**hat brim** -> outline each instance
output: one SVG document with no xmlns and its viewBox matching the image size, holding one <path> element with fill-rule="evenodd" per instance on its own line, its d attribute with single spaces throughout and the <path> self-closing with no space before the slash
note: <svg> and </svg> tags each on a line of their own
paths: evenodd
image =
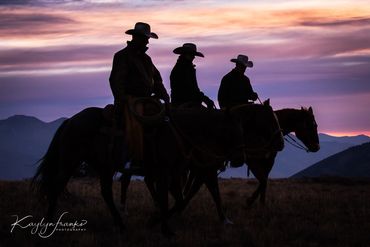
<svg viewBox="0 0 370 247">
<path fill-rule="evenodd" d="M 230 60 L 232 62 L 241 64 L 245 66 L 245 67 L 249 67 L 252 68 L 253 66 L 253 62 L 251 61 L 246 62 L 246 63 L 234 58 Z"/>
<path fill-rule="evenodd" d="M 152 32 L 150 33 L 144 33 L 134 29 L 129 29 L 131 30 L 128 30 L 124 33 L 131 35 L 143 35 L 149 38 L 158 39 L 158 35 L 157 34 Z"/>
<path fill-rule="evenodd" d="M 175 49 L 174 48 L 173 53 L 178 54 L 190 54 L 201 57 L 204 57 L 204 55 L 200 52 L 195 51 L 195 52 L 191 50 L 187 49 L 183 47 L 179 47 Z"/>
</svg>

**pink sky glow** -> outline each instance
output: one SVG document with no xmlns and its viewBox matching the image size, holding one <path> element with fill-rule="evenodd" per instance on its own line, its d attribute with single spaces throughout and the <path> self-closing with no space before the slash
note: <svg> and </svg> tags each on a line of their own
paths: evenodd
<svg viewBox="0 0 370 247">
<path fill-rule="evenodd" d="M 178 1 L 162 0 L 136 1 L 60 0 L 56 1 L 36 0 L 6 0 L 0 2 L 0 120 L 15 114 L 33 115 L 48 122 L 63 116 L 69 117 L 88 106 L 103 106 L 113 101 L 108 82 L 113 54 L 124 46 L 131 37 L 123 33 L 138 21 L 148 22 L 159 36 L 159 40 L 150 40 L 148 53 L 161 72 L 166 87 L 169 92 L 169 74 L 178 57 L 171 51 L 186 42 L 194 42 L 206 57 L 195 59 L 199 85 L 203 92 L 215 100 L 221 77 L 234 67 L 230 60 L 240 54 L 247 54 L 256 66 L 246 72 L 261 99 L 270 98 L 274 109 L 307 107 L 312 106 L 321 132 L 337 135 L 370 134 L 370 1 L 359 0 L 307 1 L 270 0 L 256 1 Z"/>
</svg>

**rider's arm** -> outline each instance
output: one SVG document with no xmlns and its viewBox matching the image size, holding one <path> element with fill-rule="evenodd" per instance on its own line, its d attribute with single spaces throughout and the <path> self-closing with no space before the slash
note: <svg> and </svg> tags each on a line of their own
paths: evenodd
<svg viewBox="0 0 370 247">
<path fill-rule="evenodd" d="M 112 68 L 109 80 L 111 89 L 115 99 L 115 103 L 122 103 L 124 99 L 125 92 L 125 88 L 124 82 L 126 79 L 128 74 L 127 57 L 121 54 L 117 53 L 114 55 Z"/>
<path fill-rule="evenodd" d="M 163 84 L 163 81 L 159 71 L 158 70 L 153 63 L 153 71 L 154 89 L 154 94 L 165 101 L 165 103 L 169 103 L 170 98 Z"/>
</svg>

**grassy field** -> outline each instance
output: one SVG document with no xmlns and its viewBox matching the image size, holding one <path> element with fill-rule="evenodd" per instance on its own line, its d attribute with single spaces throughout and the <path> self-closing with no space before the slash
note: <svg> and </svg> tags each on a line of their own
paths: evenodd
<svg viewBox="0 0 370 247">
<path fill-rule="evenodd" d="M 142 181 L 134 181 L 129 189 L 128 215 L 125 219 L 127 230 L 122 234 L 113 227 L 112 220 L 100 194 L 98 180 L 72 180 L 68 186 L 71 196 L 61 198 L 57 215 L 68 212 L 62 220 L 70 222 L 88 220 L 83 231 L 57 231 L 45 239 L 31 233 L 31 227 L 23 229 L 16 226 L 10 234 L 11 224 L 15 222 L 15 215 L 22 217 L 33 215 L 28 221 L 40 222 L 46 206 L 28 189 L 29 182 L 0 182 L 0 246 L 115 246 L 309 246 L 370 246 L 370 180 L 327 179 L 305 180 L 271 180 L 268 187 L 266 204 L 263 208 L 258 203 L 249 209 L 245 205 L 245 198 L 257 187 L 256 180 L 220 180 L 223 203 L 227 210 L 227 214 L 234 224 L 225 226 L 218 221 L 215 207 L 210 196 L 204 187 L 181 216 L 174 217 L 170 222 L 177 234 L 172 240 L 162 237 L 158 226 L 151 228 L 147 227 L 148 218 L 157 212 Z M 119 184 L 117 181 L 114 185 L 116 204 L 119 205 Z"/>
</svg>

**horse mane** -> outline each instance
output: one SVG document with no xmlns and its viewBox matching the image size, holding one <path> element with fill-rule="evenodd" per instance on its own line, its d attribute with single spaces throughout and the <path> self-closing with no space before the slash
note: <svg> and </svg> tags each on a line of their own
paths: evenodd
<svg viewBox="0 0 370 247">
<path fill-rule="evenodd" d="M 298 119 L 299 120 L 303 120 L 309 113 L 309 108 L 305 107 L 302 106 L 302 107 L 298 109 L 294 108 L 285 108 L 277 110 L 275 112 L 280 123 L 280 125 L 283 129 L 284 134 L 291 132 L 292 129 L 294 129 L 294 126 Z"/>
</svg>

